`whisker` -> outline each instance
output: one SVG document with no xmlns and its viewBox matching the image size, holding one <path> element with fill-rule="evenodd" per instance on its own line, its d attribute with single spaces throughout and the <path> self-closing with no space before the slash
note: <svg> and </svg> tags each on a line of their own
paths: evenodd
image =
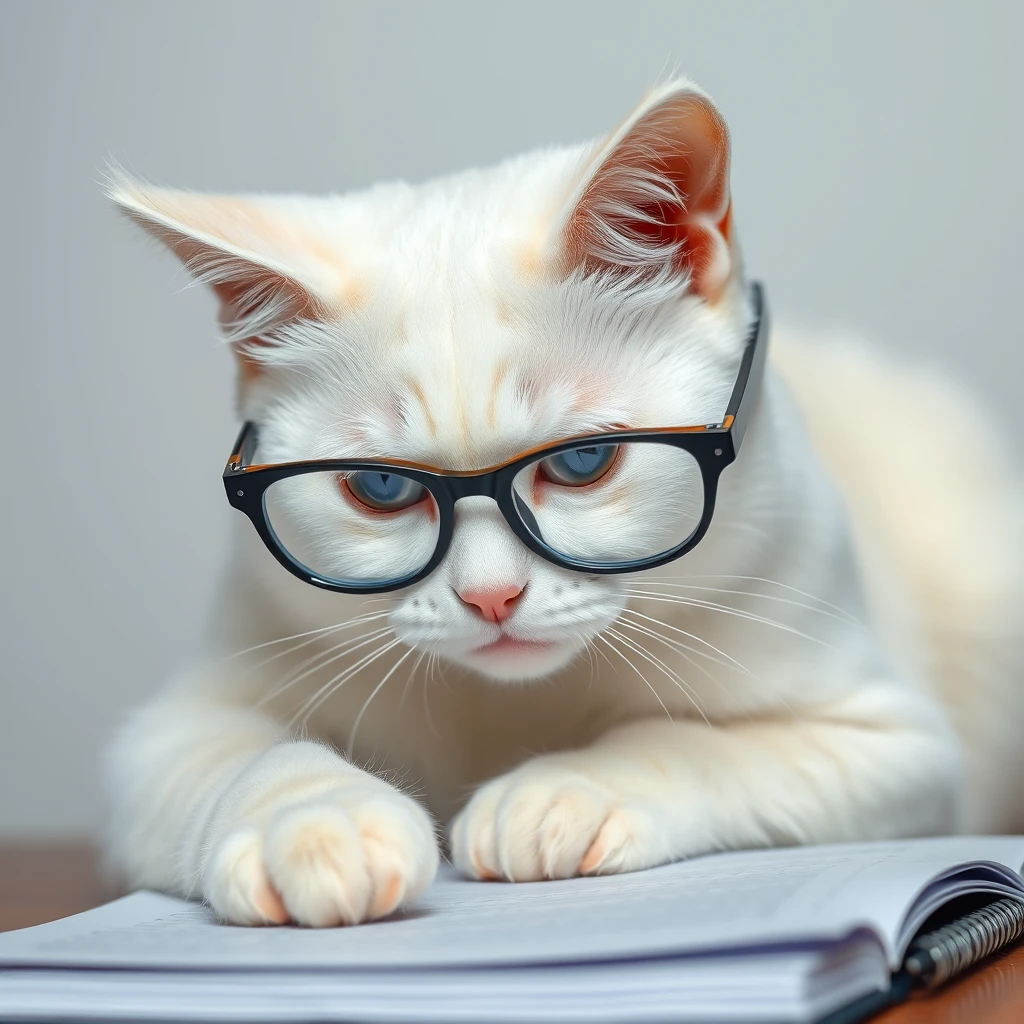
<svg viewBox="0 0 1024 1024">
<path fill-rule="evenodd" d="M 307 700 L 303 706 L 292 719 L 293 723 L 300 714 L 303 725 L 331 696 L 360 671 L 368 667 L 379 658 L 383 656 L 401 643 L 397 638 L 366 656 L 350 668 L 338 674 L 316 693 L 311 700 Z"/>
<path fill-rule="evenodd" d="M 607 630 L 643 658 L 656 666 L 677 685 L 704 720 L 707 725 L 711 725 L 706 715 L 703 703 L 690 685 L 684 679 L 662 660 L 638 643 L 634 643 L 631 639 L 609 625 Z"/>
<path fill-rule="evenodd" d="M 664 711 L 669 720 L 674 721 L 671 714 L 656 690 L 630 659 L 619 650 L 618 647 L 602 634 L 597 634 L 595 638 L 601 641 L 611 648 L 629 666 L 651 691 L 657 701 Z"/>
<path fill-rule="evenodd" d="M 812 601 L 817 602 L 835 612 L 848 617 L 855 624 L 862 625 L 864 624 L 846 609 L 811 593 L 785 583 L 768 578 L 755 576 L 730 574 L 695 574 L 687 576 L 670 576 L 662 578 L 669 580 L 707 580 L 720 579 L 762 583 L 781 588 Z"/>
<path fill-rule="evenodd" d="M 720 666 L 731 669 L 738 669 L 751 678 L 757 680 L 756 675 L 738 663 L 731 662 L 676 639 L 667 637 L 648 626 L 641 625 L 626 618 L 627 615 L 642 615 L 634 609 L 626 607 L 620 615 L 619 622 L 646 633 L 658 639 L 687 658 L 697 669 L 706 673 L 710 679 L 715 680 L 703 665 L 691 659 L 689 655 L 696 655 Z M 672 628 L 666 623 L 645 616 L 649 621 Z"/>
<path fill-rule="evenodd" d="M 705 652 L 681 643 L 682 642 L 667 638 L 658 634 L 653 630 L 649 630 L 648 634 L 666 644 L 673 645 L 678 644 L 685 649 L 701 656 L 717 664 L 730 668 L 734 667 L 740 670 L 754 681 L 759 682 L 763 681 L 758 676 L 734 659 L 730 658 L 731 664 L 722 661 Z M 632 609 L 627 608 L 623 611 L 618 621 L 635 629 L 640 629 L 646 631 L 646 627 L 639 626 L 638 624 L 629 622 L 622 617 L 627 613 L 638 616 L 649 621 L 683 633 L 688 636 L 692 635 L 686 633 L 669 624 L 642 614 Z M 709 678 L 731 699 L 742 709 L 742 704 L 720 680 L 706 672 Z M 798 709 L 794 709 L 788 701 L 782 695 L 777 695 L 776 698 L 787 712 L 795 717 L 804 717 Z M 703 667 L 688 658 L 686 659 L 699 669 Z M 744 711 L 745 716 L 749 719 L 752 717 L 749 711 Z M 680 653 L 685 657 L 687 656 L 680 650 Z M 700 640 L 704 643 L 708 642 Z"/>
<path fill-rule="evenodd" d="M 432 649 L 427 661 L 427 673 L 424 681 L 423 692 L 423 704 L 425 717 L 430 731 L 434 737 L 439 739 L 440 737 L 435 727 L 429 708 L 429 688 L 432 684 L 434 669 L 438 656 L 438 652 Z"/>
<path fill-rule="evenodd" d="M 399 705 L 399 713 L 401 713 L 411 685 L 417 671 L 427 655 L 428 651 L 424 648 L 421 652 L 419 657 L 413 666 L 405 685 Z"/>
<path fill-rule="evenodd" d="M 629 620 L 624 617 L 631 609 L 626 609 L 618 620 L 623 626 L 640 632 L 662 643 L 680 655 L 697 670 L 702 672 L 708 679 L 733 705 L 736 709 L 748 719 L 752 717 L 745 705 L 721 679 L 687 653 L 695 654 L 725 668 L 734 670 L 735 666 L 706 652 L 693 647 L 673 638 L 665 636 L 651 628 Z M 745 669 L 744 673 L 752 680 L 760 682 L 759 677 Z"/>
<path fill-rule="evenodd" d="M 223 661 L 230 661 L 261 649 L 281 643 L 305 637 L 326 633 L 343 628 L 352 623 L 358 623 L 361 619 L 357 617 L 340 623 L 290 635 L 261 643 L 224 657 Z"/>
<path fill-rule="evenodd" d="M 373 699 L 407 658 L 415 652 L 415 648 L 409 648 L 388 671 L 372 691 L 362 706 L 351 728 L 346 746 L 346 755 L 351 759 L 357 732 L 363 718 Z"/>
<path fill-rule="evenodd" d="M 619 623 L 624 627 L 642 634 L 658 641 L 682 657 L 697 670 L 704 674 L 706 678 L 732 701 L 738 705 L 739 702 L 729 688 L 708 669 L 693 658 L 686 652 L 692 649 L 647 627 L 630 621 L 620 616 Z M 716 663 L 724 665 L 727 663 L 714 659 Z"/>
<path fill-rule="evenodd" d="M 689 632 L 677 626 L 652 617 L 633 609 L 627 609 L 632 615 L 647 622 L 662 626 L 670 630 L 707 647 L 726 660 L 726 662 L 743 672 L 747 674 L 752 674 L 744 665 L 700 636 Z M 711 656 L 691 648 L 694 653 L 700 653 L 706 658 Z"/>
<path fill-rule="evenodd" d="M 360 633 L 316 652 L 295 665 L 279 684 L 259 699 L 257 707 L 262 706 L 279 696 L 296 683 L 329 664 L 345 653 L 361 645 L 362 641 L 375 639 L 385 634 L 387 629 L 382 627 L 374 631 Z M 303 671 L 308 668 L 308 672 Z"/>
<path fill-rule="evenodd" d="M 656 640 L 686 659 L 689 664 L 716 686 L 732 700 L 737 700 L 729 688 L 709 669 L 701 664 L 691 655 L 696 654 L 725 669 L 734 670 L 733 666 L 721 658 L 671 637 L 667 636 L 639 623 L 634 623 L 626 617 L 627 608 L 618 618 L 618 624 Z M 753 673 L 748 673 L 751 679 L 758 679 Z"/>
<path fill-rule="evenodd" d="M 646 581 L 636 580 L 633 585 L 648 586 L 664 586 L 669 588 L 698 591 L 719 594 L 742 596 L 772 601 L 809 611 L 851 625 L 863 625 L 847 613 L 838 614 L 827 608 L 820 607 L 780 596 L 749 591 L 710 587 L 689 584 L 655 581 Z"/>
<path fill-rule="evenodd" d="M 597 667 L 592 648 L 590 638 L 580 637 L 583 643 L 583 648 L 587 656 L 590 673 L 588 681 L 588 689 L 592 688 L 596 679 L 596 673 Z"/>
<path fill-rule="evenodd" d="M 363 633 L 317 653 L 301 662 L 281 684 L 260 699 L 255 706 L 259 707 L 278 697 L 291 687 L 338 660 L 346 654 L 359 649 L 391 632 L 390 627 L 383 627 L 367 634 Z"/>
<path fill-rule="evenodd" d="M 450 684 L 445 673 L 445 665 L 443 660 L 439 655 L 436 661 L 437 676 L 446 689 L 446 690 L 450 690 Z"/>
<path fill-rule="evenodd" d="M 700 599 L 688 599 L 675 595 L 659 592 L 647 593 L 627 589 L 627 593 L 640 600 L 658 601 L 696 609 L 704 609 L 734 616 L 749 621 L 771 626 L 827 648 L 833 647 L 819 638 L 811 636 L 784 623 L 765 617 L 729 606 Z"/>
<path fill-rule="evenodd" d="M 313 713 L 334 693 L 359 671 L 401 643 L 397 638 L 383 645 L 361 659 L 356 664 L 336 675 L 303 703 L 290 721 L 289 728 L 293 727 L 295 722 L 300 721 L 305 724 Z"/>
<path fill-rule="evenodd" d="M 276 660 L 310 645 L 316 642 L 322 638 L 322 634 L 311 637 L 281 651 L 277 652 L 261 661 L 246 667 L 246 671 L 255 672 Z M 335 627 L 333 631 L 338 632 L 351 626 L 362 625 L 386 617 L 388 613 L 384 612 L 351 620 Z"/>
<path fill-rule="evenodd" d="M 596 654 L 600 656 L 610 668 L 613 674 L 615 673 L 615 667 L 605 654 L 603 650 L 596 645 L 593 641 L 589 641 L 593 644 L 593 648 Z M 592 639 L 597 640 L 596 636 Z"/>
</svg>

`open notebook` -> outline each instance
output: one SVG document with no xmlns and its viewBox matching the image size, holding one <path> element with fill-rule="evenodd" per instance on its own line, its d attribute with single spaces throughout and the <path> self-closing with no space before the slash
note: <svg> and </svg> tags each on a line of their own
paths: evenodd
<svg viewBox="0 0 1024 1024">
<path fill-rule="evenodd" d="M 934 936 L 944 906 L 956 917 L 1001 899 L 967 930 L 977 955 L 1015 937 L 1024 926 L 1023 837 L 982 837 L 726 853 L 628 875 L 530 884 L 470 883 L 445 872 L 418 906 L 401 917 L 348 929 L 239 928 L 217 925 L 204 907 L 152 893 L 139 893 L 65 920 L 0 936 L 0 1019 L 215 1021 L 821 1021 L 855 1021 L 896 998 L 909 984 L 904 963 L 913 938 L 926 923 L 932 936 L 912 966 L 919 975 L 952 973 L 972 957 L 948 932 Z"/>
</svg>

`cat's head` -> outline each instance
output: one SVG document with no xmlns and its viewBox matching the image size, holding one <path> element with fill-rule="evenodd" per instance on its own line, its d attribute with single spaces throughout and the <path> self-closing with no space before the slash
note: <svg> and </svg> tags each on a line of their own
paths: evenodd
<svg viewBox="0 0 1024 1024">
<path fill-rule="evenodd" d="M 717 422 L 724 412 L 749 320 L 731 215 L 728 130 L 708 98 L 689 82 L 675 81 L 653 91 L 618 129 L 592 146 L 546 151 L 416 186 L 392 184 L 330 198 L 204 195 L 159 189 L 115 176 L 111 196 L 217 293 L 222 324 L 238 355 L 240 411 L 260 426 L 259 463 L 318 458 L 396 458 L 458 471 L 495 465 L 535 446 L 584 432 Z M 437 652 L 496 680 L 545 676 L 567 663 L 620 614 L 626 599 L 621 577 L 582 574 L 544 561 L 516 538 L 489 497 L 459 500 L 451 545 L 439 567 L 426 579 L 391 595 L 390 623 L 402 640 Z M 423 510 L 382 511 L 361 501 L 356 487 L 328 485 L 297 490 L 284 505 L 285 529 L 311 530 L 321 551 L 344 541 L 343 558 L 382 568 L 409 555 L 403 521 L 429 529 Z M 670 501 L 638 509 L 634 498 L 652 467 L 627 457 L 589 486 L 578 523 L 595 538 L 635 530 L 669 530 L 678 511 Z"/>
</svg>

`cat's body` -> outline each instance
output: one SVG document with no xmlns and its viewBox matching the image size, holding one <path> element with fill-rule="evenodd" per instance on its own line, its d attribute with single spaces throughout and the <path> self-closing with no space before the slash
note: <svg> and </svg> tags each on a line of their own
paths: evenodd
<svg viewBox="0 0 1024 1024">
<path fill-rule="evenodd" d="M 724 472 L 710 532 L 689 555 L 638 578 L 586 576 L 550 565 L 519 544 L 488 498 L 460 501 L 455 536 L 442 565 L 422 583 L 379 599 L 321 592 L 283 572 L 242 517 L 207 663 L 185 674 L 126 725 L 113 751 L 111 857 L 133 882 L 206 897 L 228 921 L 330 924 L 379 916 L 419 894 L 432 878 L 438 855 L 430 820 L 399 787 L 417 794 L 451 835 L 454 862 L 469 875 L 523 879 L 635 868 L 727 847 L 1017 827 L 1023 820 L 1018 742 L 1024 707 L 1015 690 L 1021 628 L 1020 488 L 982 425 L 934 387 L 860 350 L 774 338 L 767 382 L 736 464 Z M 243 349 L 241 409 L 261 426 L 261 463 L 330 456 L 399 458 L 476 470 L 543 442 L 591 430 L 718 422 L 728 397 L 749 319 L 731 220 L 724 127 L 700 92 L 676 83 L 656 92 L 603 147 L 542 153 L 414 189 L 396 185 L 337 200 L 206 200 L 119 184 L 117 200 L 215 286 L 237 337 L 261 339 Z M 498 632 L 522 644 L 503 655 L 480 653 Z"/>
</svg>

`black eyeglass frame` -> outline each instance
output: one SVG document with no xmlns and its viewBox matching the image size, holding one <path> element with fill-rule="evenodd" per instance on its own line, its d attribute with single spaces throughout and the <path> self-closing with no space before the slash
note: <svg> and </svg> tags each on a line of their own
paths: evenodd
<svg viewBox="0 0 1024 1024">
<path fill-rule="evenodd" d="M 748 290 L 754 318 L 725 415 L 722 422 L 695 426 L 620 430 L 575 436 L 550 445 L 542 445 L 501 464 L 477 471 L 450 471 L 400 460 L 374 459 L 342 459 L 308 460 L 275 464 L 248 464 L 257 444 L 258 426 L 251 421 L 244 423 L 222 477 L 230 504 L 248 517 L 269 550 L 288 571 L 309 584 L 334 592 L 370 594 L 403 589 L 427 577 L 441 563 L 454 535 L 455 503 L 463 497 L 486 496 L 495 501 L 514 534 L 531 550 L 552 563 L 568 569 L 593 574 L 622 574 L 653 568 L 675 560 L 693 549 L 706 534 L 713 516 L 720 474 L 736 457 L 761 392 L 767 348 L 768 316 L 762 285 L 753 282 Z M 523 517 L 530 512 L 521 502 L 518 509 L 512 482 L 524 467 L 561 452 L 589 445 L 619 444 L 629 442 L 655 442 L 686 450 L 699 465 L 703 483 L 704 505 L 699 524 L 684 541 L 669 550 L 647 558 L 615 562 L 578 559 L 553 550 L 529 529 Z M 418 571 L 396 581 L 343 582 L 320 577 L 290 555 L 278 539 L 266 511 L 265 493 L 272 484 L 288 477 L 315 472 L 375 471 L 389 468 L 427 488 L 435 503 L 439 520 L 437 542 L 430 560 Z"/>
</svg>

